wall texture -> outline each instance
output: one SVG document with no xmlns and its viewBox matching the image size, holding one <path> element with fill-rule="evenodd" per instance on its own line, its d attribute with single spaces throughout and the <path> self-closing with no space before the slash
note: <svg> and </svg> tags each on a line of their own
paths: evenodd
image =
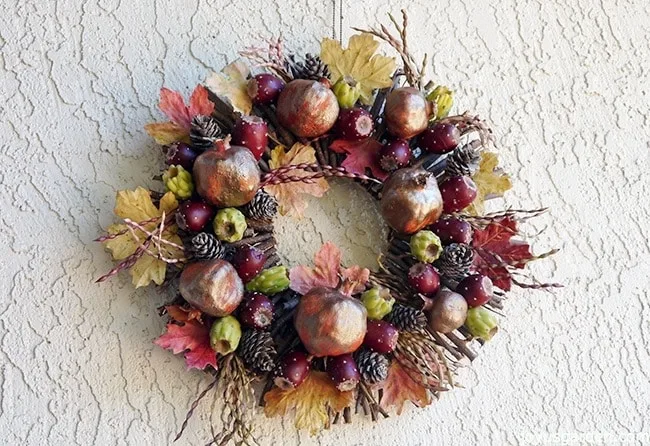
<svg viewBox="0 0 650 446">
<path fill-rule="evenodd" d="M 650 171 L 650 4 L 643 0 L 556 0 L 424 1 L 345 0 L 344 38 L 352 25 L 370 25 L 407 5 L 411 13 L 413 50 L 431 53 L 434 77 L 458 90 L 458 110 L 473 109 L 494 123 L 503 162 L 516 181 L 507 201 L 514 207 L 550 206 L 552 211 L 527 229 L 541 251 L 558 245 L 564 250 L 553 260 L 532 266 L 536 274 L 567 284 L 557 293 L 516 291 L 511 298 L 502 331 L 463 375 L 464 388 L 453 392 L 426 410 L 414 410 L 374 425 L 366 421 L 335 428 L 316 437 L 294 432 L 290 421 L 269 420 L 258 425 L 264 444 L 457 444 L 650 444 L 650 307 L 649 303 Z M 316 51 L 318 37 L 331 34 L 331 4 L 322 1 L 122 0 L 0 0 L 0 135 L 0 266 L 0 444 L 129 445 L 170 443 L 192 399 L 208 380 L 200 373 L 187 373 L 181 360 L 150 344 L 164 326 L 154 310 L 168 298 L 152 289 L 134 292 L 126 276 L 99 287 L 92 280 L 111 267 L 109 257 L 91 240 L 110 222 L 115 190 L 146 184 L 161 164 L 155 147 L 141 129 L 145 123 L 162 118 L 155 105 L 161 85 L 185 92 L 257 38 L 282 33 L 293 49 Z M 313 206 L 307 220 L 298 225 L 301 237 L 289 237 L 286 228 L 296 223 L 284 221 L 284 255 L 296 262 L 310 257 L 322 240 L 332 239 L 349 248 L 349 262 L 373 259 L 374 237 L 363 236 L 374 216 L 371 206 L 356 215 L 353 210 L 363 199 L 337 189 L 329 199 Z M 209 403 L 201 407 L 181 444 L 201 444 L 210 410 Z"/>
</svg>

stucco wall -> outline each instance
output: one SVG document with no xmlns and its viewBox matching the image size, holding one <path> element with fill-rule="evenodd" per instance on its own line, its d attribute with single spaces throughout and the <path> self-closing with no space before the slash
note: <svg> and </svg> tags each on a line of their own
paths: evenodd
<svg viewBox="0 0 650 446">
<path fill-rule="evenodd" d="M 259 419 L 263 444 L 416 444 L 537 444 L 562 440 L 572 444 L 650 444 L 650 338 L 648 292 L 650 272 L 649 142 L 650 138 L 650 4 L 643 0 L 379 1 L 345 2 L 344 37 L 352 25 L 369 25 L 406 5 L 411 13 L 413 50 L 432 53 L 434 78 L 458 90 L 458 110 L 473 109 L 492 122 L 500 144 L 502 161 L 516 180 L 508 201 L 515 207 L 551 206 L 551 212 L 528 228 L 540 251 L 557 245 L 564 250 L 553 260 L 532 266 L 536 274 L 567 284 L 557 293 L 517 291 L 509 303 L 501 332 L 462 376 L 466 388 L 454 391 L 426 410 L 414 410 L 374 425 L 361 419 L 313 438 L 295 432 L 290 421 Z M 156 148 L 142 130 L 144 124 L 161 117 L 155 106 L 161 85 L 187 92 L 213 68 L 219 68 L 243 46 L 281 31 L 293 49 L 317 51 L 317 38 L 331 34 L 331 3 L 312 0 L 231 2 L 224 0 L 0 0 L 0 167 L 0 444 L 160 445 L 170 443 L 192 399 L 208 380 L 199 372 L 186 373 L 182 360 L 150 344 L 164 326 L 154 310 L 167 298 L 153 289 L 133 291 L 127 276 L 100 286 L 92 281 L 112 266 L 108 257 L 92 240 L 110 222 L 115 190 L 147 183 L 160 167 Z M 372 207 L 356 215 L 349 199 L 338 190 L 336 197 L 313 207 L 308 220 L 297 226 L 303 237 L 284 237 L 284 253 L 296 262 L 310 257 L 322 240 L 332 239 L 349 248 L 349 262 L 372 258 L 374 239 L 355 236 L 365 231 Z M 210 407 L 206 403 L 193 420 L 181 444 L 203 444 Z"/>
</svg>

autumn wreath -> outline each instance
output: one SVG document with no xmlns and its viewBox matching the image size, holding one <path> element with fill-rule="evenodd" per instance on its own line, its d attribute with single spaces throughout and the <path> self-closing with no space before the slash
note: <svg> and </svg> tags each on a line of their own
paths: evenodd
<svg viewBox="0 0 650 446">
<path fill-rule="evenodd" d="M 501 196 L 510 186 L 509 177 L 498 168 L 492 133 L 482 120 L 468 113 L 449 117 L 453 99 L 452 90 L 423 81 L 426 61 L 417 65 L 406 44 L 406 13 L 401 24 L 394 20 L 395 36 L 385 27 L 361 31 L 350 38 L 347 49 L 334 39 L 322 39 L 320 56 L 286 56 L 280 39 L 241 52 L 259 72 L 253 75 L 242 59 L 232 63 L 197 86 L 186 105 L 180 93 L 162 88 L 159 108 L 170 121 L 148 124 L 144 129 L 162 146 L 167 166 L 160 177 L 165 193 L 142 188 L 118 192 L 114 213 L 122 220 L 98 239 L 119 263 L 99 282 L 129 269 L 135 287 L 168 284 L 173 291 L 171 302 L 159 310 L 168 320 L 166 332 L 154 343 L 184 357 L 188 368 L 207 370 L 215 379 L 198 397 L 180 431 L 179 437 L 200 400 L 213 389 L 223 402 L 222 429 L 213 434 L 212 443 L 255 443 L 250 424 L 258 400 L 269 417 L 295 411 L 296 426 L 314 433 L 359 411 L 376 420 L 394 409 L 399 414 L 407 400 L 422 408 L 436 395 L 453 387 L 455 371 L 463 359 L 475 359 L 475 347 L 493 337 L 506 294 L 512 287 L 537 288 L 556 286 L 537 282 L 522 271 L 529 261 L 551 255 L 554 251 L 535 256 L 519 235 L 519 224 L 544 210 L 484 213 L 484 200 Z M 276 252 L 273 222 L 276 213 L 300 216 L 306 206 L 304 195 L 322 196 L 328 190 L 328 177 L 345 177 L 362 184 L 377 201 L 382 216 L 392 231 L 378 271 L 341 265 L 341 251 L 328 242 L 316 254 L 313 265 L 285 267 Z M 403 65 L 397 69 L 395 59 L 376 53 L 382 40 L 398 52 Z M 260 381 L 259 398 L 255 398 L 254 383 Z"/>
</svg>

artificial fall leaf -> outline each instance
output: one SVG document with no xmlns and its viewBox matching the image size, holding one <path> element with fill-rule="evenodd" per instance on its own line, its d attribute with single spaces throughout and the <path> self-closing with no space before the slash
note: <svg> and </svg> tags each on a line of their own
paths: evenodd
<svg viewBox="0 0 650 446">
<path fill-rule="evenodd" d="M 165 349 L 171 350 L 174 354 L 184 353 L 186 364 L 188 369 L 196 368 L 201 370 L 205 369 L 208 365 L 217 368 L 216 354 L 210 345 L 209 327 L 196 320 L 191 320 L 180 325 L 172 323 L 167 324 L 167 331 L 153 342 L 155 344 Z"/>
<path fill-rule="evenodd" d="M 149 191 L 139 186 L 135 191 L 124 190 L 117 193 L 116 202 L 114 213 L 122 219 L 129 219 L 137 223 L 144 222 L 157 217 L 161 217 L 163 212 L 167 214 L 177 208 L 178 203 L 172 192 L 167 193 L 161 198 L 158 209 L 153 203 Z M 159 285 L 163 283 L 167 265 L 164 261 L 144 253 L 130 269 L 133 284 L 136 288 L 148 285 L 152 281 Z M 110 251 L 114 260 L 123 260 L 135 253 L 141 245 L 129 231 L 128 231 L 116 237 L 103 242 L 105 248 Z M 163 243 L 159 245 L 151 243 L 148 249 L 157 255 L 161 254 L 166 258 L 182 258 L 182 252 L 178 249 Z M 181 245 L 182 241 L 177 234 L 177 227 L 174 223 L 165 226 L 162 238 L 168 241 Z M 118 234 L 128 229 L 127 224 L 113 224 L 107 230 L 109 234 Z M 141 225 L 149 231 L 153 231 L 159 224 L 159 220 Z M 140 241 L 144 241 L 148 235 L 138 229 L 133 231 Z"/>
<path fill-rule="evenodd" d="M 290 285 L 291 289 L 300 293 L 304 294 L 316 287 L 323 287 L 336 288 L 340 281 L 339 277 L 344 278 L 344 285 L 341 292 L 347 295 L 355 294 L 364 290 L 370 274 L 369 269 L 356 266 L 345 269 L 341 267 L 341 251 L 334 243 L 327 241 L 314 256 L 314 268 L 301 265 L 292 268 L 289 275 L 291 284 Z"/>
<path fill-rule="evenodd" d="M 350 36 L 347 49 L 343 49 L 341 45 L 337 40 L 326 38 L 321 42 L 321 52 L 320 56 L 324 63 L 328 65 L 331 73 L 331 79 L 335 82 L 346 75 L 353 78 L 359 86 L 361 91 L 361 101 L 368 105 L 372 103 L 374 89 L 385 88 L 392 86 L 392 76 L 396 66 L 394 58 L 375 54 L 379 46 L 379 42 L 375 40 L 371 34 L 364 33 Z"/>
<path fill-rule="evenodd" d="M 306 194 L 316 197 L 322 197 L 329 188 L 327 181 L 322 177 L 309 184 L 300 182 L 294 182 L 282 184 L 265 186 L 265 190 L 276 198 L 279 206 L 279 212 L 283 215 L 290 215 L 298 218 L 302 217 L 307 205 L 303 195 Z M 299 143 L 295 143 L 287 153 L 284 146 L 277 146 L 272 150 L 269 165 L 271 169 L 276 169 L 280 167 L 305 163 L 311 164 L 316 162 L 315 150 L 310 146 Z M 303 170 L 293 170 L 290 175 L 297 176 L 304 176 L 311 174 Z"/>
<path fill-rule="evenodd" d="M 332 142 L 329 148 L 337 153 L 348 154 L 341 165 L 349 172 L 363 175 L 367 174 L 366 169 L 370 169 L 370 171 L 375 178 L 383 181 L 388 177 L 388 173 L 381 168 L 379 164 L 379 151 L 383 145 L 373 138 L 367 138 L 360 141 L 348 141 L 340 139 Z"/>
<path fill-rule="evenodd" d="M 165 307 L 168 315 L 173 319 L 178 322 L 186 322 L 194 320 L 201 322 L 202 312 L 194 308 L 185 308 L 181 306 L 177 305 L 171 305 Z"/>
<path fill-rule="evenodd" d="M 184 142 L 189 143 L 189 132 L 184 128 L 173 122 L 166 122 L 162 123 L 151 123 L 144 126 L 145 130 L 159 145 L 168 145 L 177 142 Z"/>
<path fill-rule="evenodd" d="M 494 285 L 505 291 L 509 291 L 512 284 L 512 277 L 507 267 L 523 269 L 527 262 L 535 259 L 528 244 L 520 240 L 512 239 L 518 233 L 516 221 L 508 216 L 490 223 L 483 229 L 474 229 L 472 245 L 476 253 L 474 257 L 473 266 L 476 272 L 487 275 L 492 280 Z"/>
<path fill-rule="evenodd" d="M 252 101 L 247 91 L 248 77 L 250 73 L 249 67 L 240 59 L 239 59 L 224 67 L 220 73 L 212 72 L 206 80 L 206 86 L 217 96 L 231 104 L 234 110 L 246 115 L 251 113 L 252 107 Z"/>
<path fill-rule="evenodd" d="M 427 389 L 413 380 L 404 368 L 400 365 L 398 361 L 393 361 L 390 366 L 387 378 L 377 386 L 384 390 L 380 402 L 380 406 L 387 411 L 391 407 L 395 407 L 397 415 L 401 414 L 405 402 L 410 401 L 418 407 L 425 407 L 431 403 L 431 396 Z"/>
<path fill-rule="evenodd" d="M 290 410 L 295 410 L 295 428 L 300 429 L 308 429 L 312 436 L 329 427 L 330 420 L 328 408 L 335 412 L 339 412 L 352 405 L 354 401 L 354 395 L 352 391 L 342 392 L 337 389 L 331 379 L 323 372 L 312 371 L 301 385 L 291 390 L 283 390 L 276 387 L 265 394 L 265 414 L 269 417 L 286 415 Z"/>
<path fill-rule="evenodd" d="M 208 92 L 205 87 L 198 85 L 194 90 L 189 101 L 189 105 L 186 106 L 182 95 L 178 92 L 165 88 L 161 88 L 159 107 L 164 114 L 170 119 L 170 122 L 160 123 L 152 123 L 145 125 L 145 131 L 158 143 L 164 145 L 179 141 L 188 142 L 192 118 L 198 115 L 211 115 L 214 110 L 214 104 L 208 99 Z"/>
<path fill-rule="evenodd" d="M 474 201 L 465 211 L 473 215 L 482 215 L 484 211 L 484 201 L 494 198 L 503 196 L 503 194 L 513 186 L 508 175 L 501 169 L 497 167 L 498 163 L 498 158 L 496 154 L 491 152 L 483 152 L 481 158 L 478 171 L 472 177 L 477 187 L 477 195 Z"/>
</svg>

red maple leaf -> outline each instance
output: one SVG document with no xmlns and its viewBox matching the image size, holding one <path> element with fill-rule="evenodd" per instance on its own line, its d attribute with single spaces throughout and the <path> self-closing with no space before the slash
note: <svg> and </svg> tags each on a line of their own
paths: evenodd
<svg viewBox="0 0 650 446">
<path fill-rule="evenodd" d="M 472 245 L 476 253 L 473 265 L 476 272 L 484 274 L 491 278 L 495 286 L 509 292 L 512 284 L 512 276 L 509 268 L 523 269 L 528 261 L 534 258 L 529 245 L 524 241 L 513 239 L 518 233 L 517 222 L 508 216 L 490 223 L 483 229 L 474 229 Z"/>
<path fill-rule="evenodd" d="M 368 168 L 374 177 L 380 180 L 385 180 L 389 174 L 380 167 L 378 153 L 382 146 L 380 142 L 373 138 L 367 138 L 360 141 L 350 141 L 339 139 L 332 142 L 329 148 L 337 153 L 342 153 L 347 155 L 341 166 L 351 173 L 361 174 L 365 175 Z"/>
<path fill-rule="evenodd" d="M 201 370 L 210 365 L 217 369 L 216 354 L 210 345 L 209 328 L 196 320 L 189 320 L 182 325 L 171 323 L 167 324 L 167 331 L 153 342 L 163 348 L 170 350 L 175 354 L 184 353 L 186 364 L 188 369 L 196 368 Z"/>
</svg>

